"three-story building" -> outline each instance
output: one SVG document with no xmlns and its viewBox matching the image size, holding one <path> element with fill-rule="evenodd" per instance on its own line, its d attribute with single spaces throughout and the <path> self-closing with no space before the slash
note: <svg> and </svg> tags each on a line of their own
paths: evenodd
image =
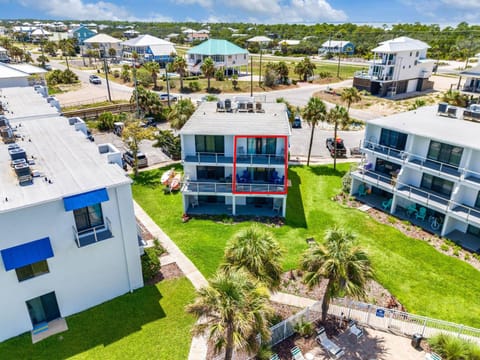
<svg viewBox="0 0 480 360">
<path fill-rule="evenodd" d="M 241 215 L 285 216 L 288 178 L 288 149 L 290 130 L 285 104 L 253 102 L 253 98 L 237 98 L 233 101 L 228 99 L 219 103 L 207 102 L 201 104 L 180 132 L 185 176 L 185 183 L 182 189 L 184 212 L 192 214 L 218 214 Z"/>
<path fill-rule="evenodd" d="M 478 139 L 480 124 L 471 120 L 472 110 L 461 109 L 443 104 L 437 106 L 423 107 L 413 111 L 398 114 L 368 122 L 362 149 L 367 160 L 352 175 L 352 194 L 400 217 L 410 219 L 413 223 L 433 232 L 459 242 L 464 247 L 474 251 L 480 251 L 480 143 Z"/>
</svg>

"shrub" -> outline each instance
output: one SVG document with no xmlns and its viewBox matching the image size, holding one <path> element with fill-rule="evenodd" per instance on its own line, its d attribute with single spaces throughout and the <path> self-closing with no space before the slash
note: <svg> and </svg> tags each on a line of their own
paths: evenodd
<svg viewBox="0 0 480 360">
<path fill-rule="evenodd" d="M 189 82 L 188 86 L 192 92 L 195 92 L 200 91 L 201 88 L 199 82 L 197 81 L 192 81 L 190 82 Z"/>
<path fill-rule="evenodd" d="M 395 218 L 392 216 L 388 216 L 387 219 L 388 223 L 393 224 L 397 223 L 396 222 L 396 218 Z"/>
<path fill-rule="evenodd" d="M 300 336 L 304 337 L 308 337 L 312 335 L 314 330 L 313 325 L 311 322 L 306 322 L 303 317 L 302 317 L 300 321 L 296 324 L 295 323 L 294 329 Z"/>
<path fill-rule="evenodd" d="M 143 278 L 145 282 L 150 280 L 157 274 L 160 269 L 160 262 L 157 255 L 157 252 L 155 248 L 146 248 L 144 253 L 141 257 L 142 270 Z"/>
<path fill-rule="evenodd" d="M 114 78 L 120 78 L 120 71 L 118 70 L 114 70 L 113 73 Z"/>
<path fill-rule="evenodd" d="M 432 349 L 437 353 L 444 359 L 450 360 L 463 359 L 468 360 L 475 359 L 478 354 L 479 350 L 478 346 L 472 343 L 457 337 L 441 333 L 431 338 L 428 341 Z"/>
<path fill-rule="evenodd" d="M 325 71 L 320 71 L 318 74 L 318 76 L 322 79 L 327 78 L 332 76 L 333 75 L 329 72 Z"/>
<path fill-rule="evenodd" d="M 99 116 L 97 120 L 98 120 L 97 128 L 102 131 L 108 131 L 113 130 L 114 127 L 115 117 L 111 112 L 104 112 Z"/>
<path fill-rule="evenodd" d="M 138 84 L 146 87 L 152 84 L 153 83 L 153 79 L 151 74 L 152 73 L 147 70 L 143 68 L 141 68 L 137 70 L 136 76 Z"/>
<path fill-rule="evenodd" d="M 441 244 L 440 249 L 443 251 L 447 252 L 450 248 L 447 244 Z"/>
<path fill-rule="evenodd" d="M 467 253 L 465 253 L 464 258 L 465 262 L 466 261 L 470 260 L 470 255 Z"/>
<path fill-rule="evenodd" d="M 158 257 L 159 257 L 166 252 L 166 250 L 161 244 L 160 242 L 156 237 L 153 241 L 154 246 L 153 247 L 155 250 Z"/>
<path fill-rule="evenodd" d="M 224 81 L 225 78 L 224 71 L 220 69 L 219 69 L 215 72 L 214 76 L 217 81 Z"/>
<path fill-rule="evenodd" d="M 349 194 L 351 190 L 352 179 L 351 176 L 351 170 L 349 170 L 342 178 L 342 192 L 346 194 Z"/>
</svg>

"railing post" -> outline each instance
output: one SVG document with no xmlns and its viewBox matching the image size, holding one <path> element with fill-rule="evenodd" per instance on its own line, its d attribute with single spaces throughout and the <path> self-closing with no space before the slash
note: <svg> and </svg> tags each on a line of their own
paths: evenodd
<svg viewBox="0 0 480 360">
<path fill-rule="evenodd" d="M 367 311 L 367 317 L 366 322 L 368 326 L 369 324 L 370 314 L 370 310 L 371 306 L 372 305 L 368 304 Z"/>
<path fill-rule="evenodd" d="M 464 329 L 464 325 L 462 324 L 461 324 L 458 332 L 457 337 L 460 337 Z"/>
<path fill-rule="evenodd" d="M 422 331 L 422 337 L 424 337 L 426 327 L 427 321 L 427 317 L 426 319 L 425 317 L 423 326 Z"/>
</svg>

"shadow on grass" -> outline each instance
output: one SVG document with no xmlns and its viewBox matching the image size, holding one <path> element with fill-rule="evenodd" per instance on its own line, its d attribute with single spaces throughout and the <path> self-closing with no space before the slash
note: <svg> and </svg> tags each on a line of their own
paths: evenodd
<svg viewBox="0 0 480 360">
<path fill-rule="evenodd" d="M 85 311 L 71 316 L 66 319 L 69 330 L 58 335 L 52 336 L 36 344 L 31 344 L 31 335 L 28 333 L 6 341 L 0 344 L 0 351 L 5 359 L 40 359 L 69 358 L 99 346 L 105 347 L 127 337 L 131 334 L 141 331 L 144 325 L 167 317 L 159 302 L 163 297 L 156 286 L 145 286 L 145 287 L 107 302 Z"/>
<path fill-rule="evenodd" d="M 331 165 L 327 166 L 323 165 L 324 166 L 319 166 L 307 167 L 309 171 L 318 176 L 333 176 L 342 177 L 346 174 L 347 170 L 338 170 L 338 165 L 340 164 L 337 164 L 337 168 L 335 171 Z"/>
<path fill-rule="evenodd" d="M 303 203 L 302 196 L 300 189 L 301 180 L 297 173 L 291 168 L 288 173 L 288 177 L 291 182 L 292 186 L 288 190 L 287 203 L 287 207 L 286 211 L 287 215 L 286 220 L 286 224 L 292 227 L 306 228 L 307 224 L 305 216 L 305 212 Z"/>
</svg>

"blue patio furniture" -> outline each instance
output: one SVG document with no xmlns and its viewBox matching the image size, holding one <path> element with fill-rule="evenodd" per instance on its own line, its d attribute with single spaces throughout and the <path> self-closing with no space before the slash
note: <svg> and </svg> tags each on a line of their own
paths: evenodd
<svg viewBox="0 0 480 360">
<path fill-rule="evenodd" d="M 416 208 L 416 204 L 410 204 L 407 208 L 406 210 L 407 214 L 409 217 L 413 215 L 414 214 L 416 214 L 418 210 Z"/>
<path fill-rule="evenodd" d="M 285 176 L 282 176 L 280 179 L 278 176 L 275 182 L 277 184 L 284 184 L 285 178 Z"/>
<path fill-rule="evenodd" d="M 422 219 L 420 220 L 424 221 L 427 214 L 427 212 L 426 208 L 422 207 L 420 207 L 419 211 L 416 213 L 415 218 L 418 219 Z"/>
<path fill-rule="evenodd" d="M 393 198 L 389 198 L 391 199 L 382 202 L 382 207 L 385 211 L 389 210 L 392 204 L 393 200 Z"/>
<path fill-rule="evenodd" d="M 241 178 L 237 173 L 236 175 L 236 179 L 237 183 L 245 183 L 246 181 L 246 179 L 242 176 Z"/>
<path fill-rule="evenodd" d="M 358 194 L 359 198 L 361 196 L 365 196 L 367 195 L 367 191 L 366 187 L 362 182 L 358 188 Z"/>
</svg>

